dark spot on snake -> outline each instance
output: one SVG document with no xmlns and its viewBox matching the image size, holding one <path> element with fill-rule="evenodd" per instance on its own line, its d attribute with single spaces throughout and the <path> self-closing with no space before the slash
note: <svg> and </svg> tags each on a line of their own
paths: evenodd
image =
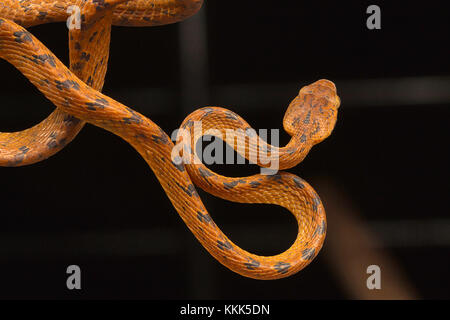
<svg viewBox="0 0 450 320">
<path fill-rule="evenodd" d="M 312 260 L 314 257 L 315 253 L 315 249 L 314 248 L 310 248 L 308 249 L 304 249 L 302 252 L 302 258 L 305 260 Z"/>
<path fill-rule="evenodd" d="M 296 177 L 294 178 L 293 179 L 293 180 L 297 187 L 300 187 L 298 188 L 303 189 L 305 187 L 300 178 Z"/>
<path fill-rule="evenodd" d="M 193 184 L 189 184 L 187 188 L 185 188 L 180 184 L 176 181 L 175 182 L 178 186 L 180 188 L 189 196 L 198 195 L 196 191 L 195 186 Z"/>
<path fill-rule="evenodd" d="M 31 60 L 36 63 L 40 62 L 43 63 L 48 62 L 52 67 L 56 67 L 55 59 L 53 56 L 46 54 L 42 54 L 44 55 L 33 55 L 34 60 Z"/>
<path fill-rule="evenodd" d="M 197 213 L 197 218 L 202 222 L 207 223 L 211 222 L 212 219 L 210 215 L 208 214 L 203 214 L 200 212 Z"/>
<path fill-rule="evenodd" d="M 81 46 L 79 42 L 76 42 L 74 46 L 76 50 L 81 50 Z"/>
<path fill-rule="evenodd" d="M 192 120 L 188 120 L 183 126 L 183 128 L 191 128 L 193 126 L 194 122 Z"/>
<path fill-rule="evenodd" d="M 56 140 L 51 140 L 51 141 L 47 143 L 48 148 L 50 149 L 54 149 L 58 147 L 58 144 Z"/>
<path fill-rule="evenodd" d="M 262 184 L 256 181 L 251 181 L 249 184 L 253 187 L 251 188 L 256 188 Z"/>
<path fill-rule="evenodd" d="M 94 69 L 93 74 L 96 74 L 97 72 L 97 71 L 99 64 L 97 63 Z"/>
<path fill-rule="evenodd" d="M 92 42 L 95 37 L 96 36 L 98 32 L 97 31 L 93 33 L 91 37 L 90 37 L 88 41 L 91 42 Z"/>
<path fill-rule="evenodd" d="M 47 12 L 40 11 L 38 17 L 38 19 L 43 20 L 44 20 L 47 15 Z"/>
<path fill-rule="evenodd" d="M 228 119 L 234 120 L 238 120 L 238 118 L 233 112 L 227 111 L 225 113 L 225 117 Z"/>
<path fill-rule="evenodd" d="M 80 120 L 71 115 L 67 115 L 67 117 L 66 115 L 63 121 L 68 125 L 74 125 L 80 122 Z"/>
<path fill-rule="evenodd" d="M 300 136 L 300 141 L 303 142 L 307 141 L 306 140 L 306 135 L 304 134 L 302 134 L 301 138 Z"/>
<path fill-rule="evenodd" d="M 8 166 L 9 166 L 13 167 L 18 165 L 24 161 L 25 155 L 22 153 L 15 155 L 13 160 L 8 161 L 7 167 Z"/>
<path fill-rule="evenodd" d="M 87 52 L 82 52 L 80 59 L 82 60 L 89 61 L 91 56 L 92 55 L 85 53 Z"/>
<path fill-rule="evenodd" d="M 293 148 L 289 148 L 286 152 L 290 155 L 294 154 L 295 153 L 295 149 Z"/>
<path fill-rule="evenodd" d="M 138 124 L 142 123 L 142 121 L 141 116 L 132 109 L 128 107 L 127 106 L 127 110 L 131 113 L 131 117 L 123 118 L 124 123 L 129 124 L 134 123 Z M 161 129 L 160 131 L 162 132 L 161 137 L 166 136 L 164 132 Z M 169 140 L 167 138 L 167 137 L 165 139 Z"/>
<path fill-rule="evenodd" d="M 287 273 L 291 265 L 290 264 L 290 263 L 283 262 L 278 262 L 274 267 L 280 274 L 284 274 Z"/>
<path fill-rule="evenodd" d="M 203 167 L 199 167 L 198 170 L 200 174 L 203 178 L 205 178 L 210 177 L 215 175 L 211 172 L 202 168 Z"/>
<path fill-rule="evenodd" d="M 66 138 L 62 138 L 59 142 L 60 145 L 63 146 L 65 145 L 67 141 Z"/>
<path fill-rule="evenodd" d="M 95 103 L 88 103 L 90 102 L 86 103 L 87 109 L 92 111 L 96 111 L 97 109 L 95 107 Z"/>
<path fill-rule="evenodd" d="M 63 81 L 55 80 L 55 83 L 58 90 L 62 90 L 63 88 L 68 89 L 72 88 L 76 90 L 79 90 L 80 88 L 77 82 L 71 80 L 67 80 Z"/>
<path fill-rule="evenodd" d="M 244 264 L 247 269 L 252 270 L 253 270 L 259 267 L 260 266 L 260 262 L 250 257 L 248 257 L 249 262 Z"/>
<path fill-rule="evenodd" d="M 213 112 L 213 109 L 211 108 L 207 108 L 209 107 L 201 109 L 204 113 L 201 118 L 202 119 L 207 116 Z"/>
<path fill-rule="evenodd" d="M 320 125 L 318 122 L 317 124 L 314 131 L 311 133 L 311 137 L 312 136 L 320 131 Z"/>
<path fill-rule="evenodd" d="M 226 183 L 228 182 L 223 182 L 223 184 L 226 190 L 227 188 L 228 190 L 234 188 L 238 183 L 238 181 L 232 181 L 234 182 Z"/>
<path fill-rule="evenodd" d="M 272 175 L 267 175 L 267 178 L 272 181 L 276 181 L 277 182 L 282 183 L 282 176 L 279 174 L 274 174 Z"/>
<path fill-rule="evenodd" d="M 198 196 L 197 192 L 196 191 L 195 186 L 192 184 L 190 184 L 187 189 L 186 192 L 191 196 L 193 195 Z"/>
<path fill-rule="evenodd" d="M 152 140 L 156 143 L 160 143 L 160 142 L 164 144 L 166 144 L 170 141 L 168 141 L 168 137 L 164 134 L 159 135 L 161 136 L 156 135 L 152 135 Z"/>
<path fill-rule="evenodd" d="M 319 206 L 321 202 L 320 198 L 316 195 L 317 196 L 313 198 L 313 202 L 312 207 L 314 211 L 317 211 L 318 207 Z"/>
<path fill-rule="evenodd" d="M 30 33 L 26 31 L 17 31 L 12 34 L 16 37 L 14 40 L 19 43 L 32 42 L 32 37 Z"/>
<path fill-rule="evenodd" d="M 321 221 L 323 222 L 318 226 L 317 227 L 314 232 L 313 235 L 313 237 L 317 235 L 317 234 L 322 235 L 325 233 L 326 229 L 326 225 L 325 221 Z"/>
<path fill-rule="evenodd" d="M 300 121 L 300 117 L 298 117 L 294 118 L 294 119 L 291 124 L 291 125 L 295 127 L 298 123 Z"/>
<path fill-rule="evenodd" d="M 77 62 L 73 64 L 71 69 L 74 71 L 81 71 L 84 67 L 84 63 L 80 62 Z"/>
<path fill-rule="evenodd" d="M 105 4 L 105 0 L 93 0 L 93 2 L 94 4 L 104 6 Z"/>
<path fill-rule="evenodd" d="M 199 166 L 198 170 L 200 174 L 201 177 L 211 186 L 212 186 L 211 182 L 207 179 L 208 177 L 213 176 L 215 175 L 209 171 L 204 169 L 200 167 Z"/>
<path fill-rule="evenodd" d="M 311 115 L 311 111 L 310 109 L 306 117 L 303 122 L 305 124 L 309 124 L 310 122 Z"/>
<path fill-rule="evenodd" d="M 24 154 L 25 154 L 30 150 L 27 146 L 23 146 L 18 149 Z"/>
<path fill-rule="evenodd" d="M 226 240 L 223 242 L 219 240 L 218 239 L 217 244 L 218 248 L 222 250 L 231 250 L 233 248 L 231 244 L 228 240 Z"/>
<path fill-rule="evenodd" d="M 98 98 L 97 97 L 96 102 L 100 104 L 107 105 L 108 107 L 109 103 L 106 99 L 102 98 Z"/>
</svg>

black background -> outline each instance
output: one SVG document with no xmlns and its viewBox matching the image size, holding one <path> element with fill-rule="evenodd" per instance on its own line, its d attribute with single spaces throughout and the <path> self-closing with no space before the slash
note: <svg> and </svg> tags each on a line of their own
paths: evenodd
<svg viewBox="0 0 450 320">
<path fill-rule="evenodd" d="M 449 12 L 441 2 L 384 1 L 209 1 L 205 4 L 208 63 L 207 68 L 206 94 L 183 101 L 182 52 L 179 43 L 180 25 L 145 28 L 113 27 L 111 55 L 104 93 L 144 114 L 170 134 L 190 112 L 205 105 L 216 105 L 229 108 L 239 114 L 255 128 L 281 128 L 285 108 L 302 86 L 322 78 L 334 80 L 342 101 L 336 128 L 330 138 L 314 148 L 302 164 L 290 170 L 314 185 L 315 178 L 326 176 L 350 196 L 365 222 L 414 220 L 420 222 L 448 220 L 449 166 L 449 100 L 429 103 L 381 104 L 367 93 L 363 102 L 346 103 L 356 94 L 348 84 L 340 92 L 340 84 L 417 77 L 445 78 L 450 76 L 449 47 Z M 291 278 L 266 282 L 247 279 L 231 272 L 214 260 L 193 237 L 176 213 L 148 166 L 129 145 L 118 137 L 88 124 L 73 142 L 52 158 L 32 166 L 19 168 L 0 168 L 0 298 L 130 298 L 195 299 L 199 298 L 256 299 L 349 298 L 333 272 L 334 265 L 325 259 L 327 244 L 312 265 Z M 276 254 L 287 248 L 296 237 L 295 219 L 279 207 L 230 203 L 200 192 L 202 199 L 216 222 L 231 239 L 243 248 L 258 254 Z M 421 244 L 387 247 L 422 298 L 449 298 L 450 244 L 445 245 Z M 0 61 L 0 131 L 22 130 L 45 118 L 54 108 L 18 71 L 4 61 Z M 67 65 L 67 31 L 63 23 L 34 27 L 29 29 Z M 66 266 L 78 264 L 83 270 L 83 290 L 76 292 L 66 290 Z M 382 29 L 373 31 L 366 29 L 366 9 L 369 4 L 379 4 L 382 11 Z M 255 167 L 212 166 L 218 172 L 234 176 L 256 173 Z M 234 96 L 221 94 L 221 88 L 256 88 Z M 256 98 L 267 93 L 257 88 L 284 88 L 269 100 Z"/>
</svg>

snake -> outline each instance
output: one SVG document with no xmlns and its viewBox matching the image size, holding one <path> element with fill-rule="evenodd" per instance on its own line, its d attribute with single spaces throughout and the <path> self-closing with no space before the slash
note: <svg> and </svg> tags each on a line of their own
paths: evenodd
<svg viewBox="0 0 450 320">
<path fill-rule="evenodd" d="M 131 145 L 146 161 L 178 214 L 202 246 L 221 264 L 240 275 L 254 279 L 267 280 L 285 278 L 303 269 L 317 256 L 324 243 L 327 226 L 324 206 L 318 194 L 304 179 L 283 170 L 291 168 L 303 161 L 313 146 L 327 138 L 335 127 L 340 100 L 333 81 L 322 79 L 301 88 L 297 95 L 289 104 L 283 119 L 283 128 L 291 137 L 286 146 L 280 147 L 266 143 L 246 121 L 231 110 L 214 106 L 201 108 L 188 115 L 181 125 L 175 142 L 155 123 L 144 115 L 103 94 L 102 90 L 107 69 L 112 26 L 128 26 L 135 27 L 165 25 L 185 20 L 199 11 L 204 0 L 3 0 L 0 4 L 0 57 L 14 66 L 56 107 L 49 117 L 33 127 L 22 131 L 0 133 L 0 166 L 18 167 L 37 163 L 54 155 L 70 143 L 86 123 L 102 128 L 120 137 Z M 246 251 L 230 240 L 221 230 L 203 204 L 196 187 L 222 199 L 242 203 L 274 204 L 285 208 L 293 214 L 298 224 L 297 238 L 285 252 L 271 256 L 261 256 Z M 191 159 L 198 160 L 195 145 L 201 137 L 196 137 L 195 126 L 200 121 L 204 130 L 213 130 L 216 135 L 225 134 L 231 129 L 238 133 L 235 141 L 228 144 L 238 153 L 262 167 L 268 166 L 261 155 L 265 152 L 266 158 L 277 160 L 279 169 L 269 174 L 260 173 L 245 177 L 226 177 L 212 171 L 201 161 L 187 161 Z M 67 21 L 71 5 L 80 9 L 80 28 L 69 28 L 69 47 L 70 67 L 66 66 L 27 29 L 40 24 Z M 174 157 L 174 151 L 181 146 L 180 154 Z"/>
</svg>

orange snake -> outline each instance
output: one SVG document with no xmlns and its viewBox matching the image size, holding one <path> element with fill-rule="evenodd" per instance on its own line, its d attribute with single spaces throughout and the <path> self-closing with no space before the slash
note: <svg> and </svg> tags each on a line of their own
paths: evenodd
<svg viewBox="0 0 450 320">
<path fill-rule="evenodd" d="M 244 276 L 259 279 L 275 279 L 289 276 L 302 269 L 312 261 L 322 247 L 326 232 L 325 210 L 319 197 L 310 185 L 295 175 L 283 172 L 271 175 L 259 174 L 247 177 L 233 178 L 218 175 L 201 163 L 176 163 L 171 156 L 174 145 L 168 136 L 151 120 L 101 93 L 107 68 L 111 25 L 143 26 L 162 25 L 180 21 L 194 14 L 201 8 L 203 0 L 14 0 L 3 0 L 0 4 L 0 57 L 12 64 L 58 108 L 40 124 L 23 131 L 12 133 L 0 133 L 0 166 L 22 166 L 38 162 L 55 154 L 71 141 L 87 122 L 116 134 L 132 145 L 150 166 L 176 210 L 191 231 L 211 255 L 228 268 Z M 258 256 L 241 249 L 224 235 L 207 212 L 195 189 L 194 184 L 215 196 L 235 202 L 277 204 L 290 210 L 298 222 L 298 234 L 294 243 L 286 252 L 273 256 Z M 283 148 L 267 145 L 258 136 L 247 134 L 243 145 L 231 144 L 234 149 L 248 159 L 259 152 L 256 145 L 279 157 L 279 169 L 291 168 L 303 160 L 312 147 L 330 135 L 334 127 L 340 102 L 334 84 L 327 80 L 321 80 L 302 88 L 287 110 L 283 122 L 284 128 L 291 136 L 290 142 Z M 70 71 L 38 40 L 24 28 L 44 23 L 66 21 L 69 16 L 67 10 L 73 4 L 81 9 L 81 29 L 69 29 Z M 192 133 L 194 121 L 202 121 L 203 130 L 214 129 L 224 133 L 228 129 L 247 129 L 251 128 L 241 117 L 226 109 L 215 107 L 198 109 L 186 118 L 181 127 Z M 183 158 L 187 157 L 196 141 L 186 141 L 180 134 L 177 139 L 183 147 Z M 264 167 L 257 156 L 257 163 Z"/>
</svg>

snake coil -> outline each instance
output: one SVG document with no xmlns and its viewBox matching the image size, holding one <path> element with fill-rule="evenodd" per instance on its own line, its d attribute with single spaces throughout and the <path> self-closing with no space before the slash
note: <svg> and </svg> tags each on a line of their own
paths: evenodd
<svg viewBox="0 0 450 320">
<path fill-rule="evenodd" d="M 166 134 L 148 118 L 101 93 L 107 68 L 111 25 L 144 26 L 162 25 L 183 20 L 197 12 L 202 6 L 202 0 L 43 0 L 6 0 L 0 3 L 0 57 L 13 65 L 57 107 L 49 117 L 37 125 L 24 131 L 0 134 L 0 166 L 23 166 L 41 161 L 55 154 L 69 143 L 87 122 L 116 134 L 132 145 L 150 166 L 174 207 L 193 234 L 213 257 L 225 266 L 241 275 L 257 279 L 275 279 L 289 276 L 299 271 L 311 262 L 321 249 L 326 233 L 326 220 L 324 207 L 318 195 L 308 183 L 295 175 L 282 171 L 273 175 L 258 175 L 236 178 L 225 177 L 213 172 L 200 162 L 181 164 L 173 162 L 171 155 L 174 145 Z M 288 250 L 275 256 L 259 256 L 243 250 L 226 237 L 209 215 L 197 193 L 194 185 L 218 197 L 236 202 L 277 204 L 286 208 L 295 216 L 299 226 L 296 240 Z M 262 148 L 277 156 L 280 169 L 291 168 L 303 160 L 312 147 L 330 135 L 334 127 L 340 102 L 334 84 L 327 80 L 321 80 L 302 88 L 287 110 L 283 122 L 284 128 L 291 136 L 290 142 L 283 148 L 268 145 L 257 136 L 247 136 L 243 145 L 231 146 L 249 160 Z M 25 28 L 39 24 L 68 20 L 68 7 L 79 6 L 81 15 L 81 29 L 69 29 L 70 70 Z M 218 107 L 208 107 L 192 112 L 180 126 L 192 134 L 194 121 L 202 121 L 203 130 L 214 129 L 224 133 L 229 129 L 250 130 L 250 125 L 234 112 Z M 183 144 L 183 157 L 188 156 L 196 142 L 194 139 L 183 139 L 180 135 L 176 141 Z"/>
</svg>

